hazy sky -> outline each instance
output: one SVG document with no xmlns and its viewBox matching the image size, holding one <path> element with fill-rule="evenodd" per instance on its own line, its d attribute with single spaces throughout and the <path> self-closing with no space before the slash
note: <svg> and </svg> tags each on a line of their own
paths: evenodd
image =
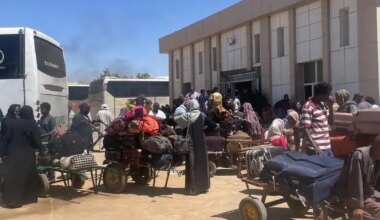
<svg viewBox="0 0 380 220">
<path fill-rule="evenodd" d="M 112 72 L 134 75 L 139 72 L 148 72 L 152 75 L 161 76 L 168 74 L 168 66 L 167 55 L 159 53 L 158 39 L 238 2 L 239 0 L 133 0 L 112 0 L 106 1 L 92 0 L 1 0 L 0 27 L 31 27 L 53 37 L 63 45 L 65 52 L 66 64 L 69 81 L 90 81 L 101 73 L 105 68 L 109 68 Z"/>
</svg>

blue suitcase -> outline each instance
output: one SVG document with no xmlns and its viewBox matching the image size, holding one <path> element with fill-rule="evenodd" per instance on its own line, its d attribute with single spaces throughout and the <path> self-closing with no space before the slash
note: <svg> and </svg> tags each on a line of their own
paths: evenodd
<svg viewBox="0 0 380 220">
<path fill-rule="evenodd" d="M 305 197 L 308 202 L 313 204 L 318 203 L 329 197 L 332 189 L 339 178 L 343 165 L 343 161 L 339 159 L 331 157 L 311 156 L 298 160 L 284 168 L 281 173 L 277 178 L 280 184 L 281 193 L 285 196 L 297 196 L 301 195 Z"/>
<path fill-rule="evenodd" d="M 295 162 L 307 157 L 309 156 L 305 154 L 300 152 L 292 151 L 288 151 L 278 155 L 265 163 L 264 162 L 264 167 L 260 175 L 260 178 L 264 181 L 269 182 L 267 181 L 272 181 L 273 177 L 279 175 L 285 167 L 286 167 Z"/>
</svg>

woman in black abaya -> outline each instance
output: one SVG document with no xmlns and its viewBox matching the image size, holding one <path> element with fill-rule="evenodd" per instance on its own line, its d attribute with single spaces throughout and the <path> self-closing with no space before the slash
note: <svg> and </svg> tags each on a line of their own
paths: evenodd
<svg viewBox="0 0 380 220">
<path fill-rule="evenodd" d="M 210 180 L 208 164 L 208 160 L 207 151 L 204 140 L 204 135 L 203 131 L 204 125 L 208 125 L 208 129 L 212 129 L 216 127 L 216 124 L 207 118 L 207 116 L 199 110 L 200 106 L 197 100 L 191 100 L 188 105 L 188 112 L 176 117 L 175 118 L 176 123 L 183 128 L 187 128 L 184 132 L 184 136 L 189 128 L 189 135 L 193 142 L 193 146 L 190 146 L 188 155 L 186 157 L 186 163 L 185 190 L 187 194 L 192 195 L 196 195 L 201 193 L 205 193 L 209 190 L 210 186 Z"/>
<path fill-rule="evenodd" d="M 1 134 L 0 140 L 2 140 L 2 137 L 4 137 L 7 129 L 12 123 L 14 120 L 19 118 L 20 106 L 21 105 L 16 104 L 12 104 L 8 109 L 8 111 L 5 118 L 2 120 L 1 125 L 1 130 L 0 134 Z M 6 149 L 1 146 L 3 145 L 0 145 L 0 157 L 3 157 L 6 153 Z"/>
<path fill-rule="evenodd" d="M 6 131 L 5 137 L 3 137 L 2 145 L 5 145 L 7 152 L 4 158 L 5 169 L 3 188 L 3 201 L 6 207 L 12 208 L 16 208 L 26 204 L 37 202 L 38 178 L 36 168 L 36 158 L 35 153 L 36 149 L 41 149 L 41 143 L 39 129 L 33 115 L 33 109 L 29 106 L 23 106 L 20 111 L 20 119 L 12 122 Z"/>
</svg>

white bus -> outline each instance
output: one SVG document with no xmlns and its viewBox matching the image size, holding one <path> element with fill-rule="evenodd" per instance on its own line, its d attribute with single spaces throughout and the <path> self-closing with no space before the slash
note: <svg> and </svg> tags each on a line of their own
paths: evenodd
<svg viewBox="0 0 380 220">
<path fill-rule="evenodd" d="M 76 114 L 79 110 L 79 104 L 83 102 L 88 102 L 89 90 L 89 85 L 87 84 L 69 83 L 68 86 L 68 96 L 69 104 L 71 104 L 72 109 Z"/>
<path fill-rule="evenodd" d="M 63 54 L 63 50 L 60 44 L 52 38 L 38 31 L 28 28 L 0 28 L 0 90 L 3 95 L 0 101 L 0 107 L 4 113 L 11 104 L 30 105 L 35 111 L 36 120 L 40 117 L 39 106 L 42 102 L 47 102 L 51 104 L 51 115 L 55 117 L 58 124 L 66 124 L 67 120 L 68 110 L 66 68 Z"/>
<path fill-rule="evenodd" d="M 101 104 L 107 104 L 111 113 L 115 116 L 119 116 L 120 110 L 126 106 L 125 104 L 129 99 L 133 99 L 137 97 L 142 94 L 147 98 L 151 99 L 153 102 L 157 102 L 161 105 L 169 104 L 169 82 L 168 78 L 150 79 L 124 79 L 105 77 L 107 78 L 94 81 L 90 84 L 89 95 L 89 103 L 91 107 L 91 114 L 94 115 L 99 111 Z"/>
</svg>

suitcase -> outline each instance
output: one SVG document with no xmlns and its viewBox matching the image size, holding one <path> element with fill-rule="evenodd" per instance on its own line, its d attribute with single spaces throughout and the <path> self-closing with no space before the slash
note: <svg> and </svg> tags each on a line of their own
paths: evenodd
<svg viewBox="0 0 380 220">
<path fill-rule="evenodd" d="M 305 154 L 300 152 L 294 151 L 288 151 L 279 155 L 264 163 L 264 167 L 260 175 L 261 178 L 265 181 L 272 180 L 272 176 L 276 176 L 280 174 L 283 169 L 296 161 L 309 157 Z"/>
<path fill-rule="evenodd" d="M 359 110 L 355 118 L 355 132 L 358 134 L 370 134 L 375 135 L 380 134 L 380 108 L 373 108 L 371 109 Z"/>
<path fill-rule="evenodd" d="M 219 152 L 224 151 L 225 147 L 226 139 L 220 136 L 206 136 L 204 137 L 206 148 L 207 146 L 207 151 L 214 152 Z"/>
<path fill-rule="evenodd" d="M 293 163 L 283 169 L 281 173 L 277 178 L 280 184 L 280 192 L 286 197 L 295 197 L 304 196 L 309 203 L 315 204 L 320 202 L 329 197 L 332 190 L 339 178 L 344 161 L 336 158 L 331 157 L 309 156 Z"/>
<path fill-rule="evenodd" d="M 250 150 L 249 149 L 246 153 L 246 164 L 248 177 L 255 178 L 255 177 L 259 177 L 262 170 L 263 170 L 264 164 L 264 163 L 268 161 L 274 157 L 285 151 L 285 149 L 281 147 L 265 146 L 262 147 Z"/>
<path fill-rule="evenodd" d="M 349 132 L 353 132 L 355 127 L 354 124 L 355 117 L 353 114 L 349 113 L 343 113 L 338 112 L 334 113 L 334 123 L 332 127 L 335 130 L 341 130 Z"/>
</svg>

